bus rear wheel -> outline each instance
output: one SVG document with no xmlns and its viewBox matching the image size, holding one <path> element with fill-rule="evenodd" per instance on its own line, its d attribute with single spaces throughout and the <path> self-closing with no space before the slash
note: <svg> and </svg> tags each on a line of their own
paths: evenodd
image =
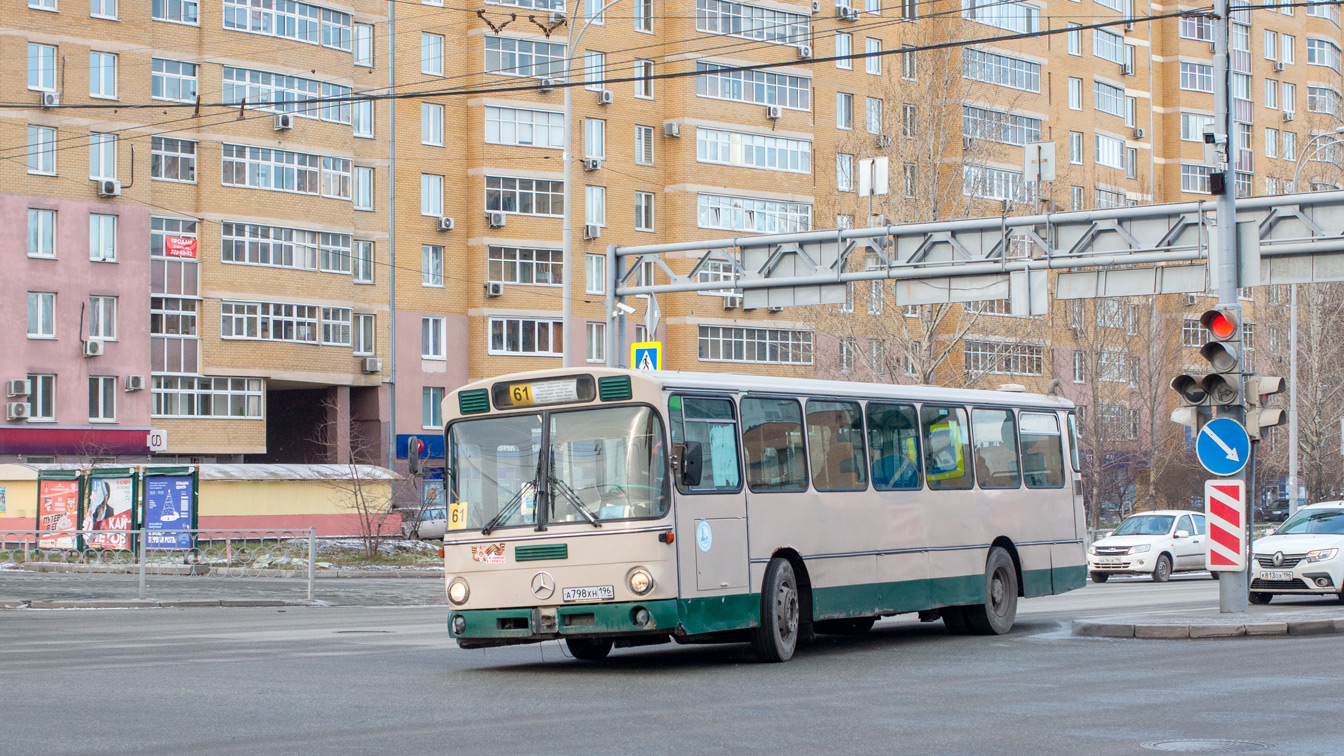
<svg viewBox="0 0 1344 756">
<path fill-rule="evenodd" d="M 760 625 L 753 631 L 752 640 L 753 649 L 759 661 L 774 663 L 788 661 L 795 653 L 801 622 L 800 600 L 797 579 L 791 564 L 785 559 L 775 558 L 768 564 L 763 583 Z"/>
<path fill-rule="evenodd" d="M 614 645 L 611 640 L 606 640 L 586 638 L 568 638 L 564 640 L 569 651 L 575 659 L 586 661 L 599 661 L 606 658 Z"/>
<path fill-rule="evenodd" d="M 968 628 L 974 635 L 999 635 L 1009 633 L 1015 620 L 1018 595 L 1018 583 L 1015 564 L 1007 551 L 999 547 L 995 547 L 990 550 L 986 565 L 985 583 L 986 600 L 984 604 L 965 607 L 964 611 Z"/>
</svg>

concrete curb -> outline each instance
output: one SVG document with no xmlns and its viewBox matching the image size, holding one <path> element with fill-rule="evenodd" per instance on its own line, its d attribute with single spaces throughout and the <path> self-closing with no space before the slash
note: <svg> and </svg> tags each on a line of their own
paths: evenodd
<svg viewBox="0 0 1344 756">
<path fill-rule="evenodd" d="M 1145 622 L 1141 619 L 1130 622 L 1112 619 L 1098 620 L 1078 620 L 1071 623 L 1072 633 L 1077 636 L 1168 640 L 1189 639 L 1220 639 L 1238 637 L 1314 636 L 1344 634 L 1344 618 L 1324 618 L 1315 617 L 1298 620 L 1276 621 L 1217 622 L 1179 621 L 1157 623 Z"/>
<path fill-rule="evenodd" d="M 251 599 L 233 599 L 147 600 L 93 599 L 89 600 L 34 600 L 24 601 L 8 600 L 0 601 L 0 610 L 118 609 L 223 607 L 230 608 L 275 607 L 327 607 L 332 605 L 324 601 L 306 601 Z"/>
</svg>

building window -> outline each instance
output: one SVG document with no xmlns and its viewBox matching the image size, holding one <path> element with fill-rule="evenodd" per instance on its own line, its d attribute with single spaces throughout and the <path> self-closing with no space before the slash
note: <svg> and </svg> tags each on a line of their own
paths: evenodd
<svg viewBox="0 0 1344 756">
<path fill-rule="evenodd" d="M 1279 130 L 1272 128 L 1266 128 L 1264 134 L 1265 152 L 1267 157 L 1274 158 L 1278 157 L 1279 147 Z"/>
<path fill-rule="evenodd" d="M 118 137 L 114 134 L 89 132 L 90 156 L 90 179 L 115 179 L 117 174 L 117 157 L 116 150 Z"/>
<path fill-rule="evenodd" d="M 1071 132 L 1069 134 L 1070 160 L 1070 164 L 1082 164 L 1084 159 L 1084 148 L 1083 146 L 1084 136 L 1082 132 Z"/>
<path fill-rule="evenodd" d="M 836 174 L 837 190 L 843 192 L 851 192 L 855 190 L 854 185 L 854 173 L 853 156 L 845 154 L 836 154 Z"/>
<path fill-rule="evenodd" d="M 635 10 L 634 27 L 636 31 L 646 33 L 653 33 L 653 0 L 634 0 L 635 4 L 634 12 Z"/>
<path fill-rule="evenodd" d="M 198 25 L 198 0 L 152 0 L 152 16 L 154 20 L 193 25 Z M 225 28 L 229 28 L 226 14 Z M 242 10 L 245 14 L 247 10 L 245 4 Z"/>
<path fill-rule="evenodd" d="M 1181 117 L 1181 140 L 1186 141 L 1203 143 L 1203 136 L 1205 129 L 1212 126 L 1214 121 L 1213 116 L 1201 114 L 1182 112 Z"/>
<path fill-rule="evenodd" d="M 1039 8 L 1020 2 L 1005 3 L 1000 0 L 962 0 L 962 18 L 1018 33 L 1034 32 L 1039 30 Z"/>
<path fill-rule="evenodd" d="M 442 405 L 445 391 L 443 387 L 427 387 L 422 388 L 422 428 L 427 429 L 439 429 L 443 426 L 442 411 Z"/>
<path fill-rule="evenodd" d="M 591 225 L 606 226 L 605 200 L 606 196 L 606 188 L 599 186 L 585 186 L 585 223 Z"/>
<path fill-rule="evenodd" d="M 592 363 L 604 363 L 606 348 L 606 330 L 605 323 L 589 322 L 586 326 L 586 361 Z"/>
<path fill-rule="evenodd" d="M 837 56 L 836 67 L 845 70 L 852 70 L 853 66 L 853 59 L 848 57 L 841 57 L 852 55 L 852 35 L 848 33 L 837 32 L 835 35 L 835 56 Z"/>
<path fill-rule="evenodd" d="M 55 293 L 33 292 L 27 292 L 27 337 L 31 339 L 51 339 L 56 337 L 55 328 Z"/>
<path fill-rule="evenodd" d="M 351 308 L 323 307 L 321 311 L 321 343 L 325 345 L 338 346 L 351 346 L 351 326 L 352 312 Z"/>
<path fill-rule="evenodd" d="M 635 161 L 637 165 L 654 166 L 654 127 L 638 125 L 635 128 Z"/>
<path fill-rule="evenodd" d="M 197 335 L 197 301 L 192 299 L 169 297 L 151 297 L 150 322 L 150 334 L 157 336 L 193 337 Z"/>
<path fill-rule="evenodd" d="M 352 266 L 353 279 L 355 283 L 374 283 L 374 241 L 355 241 L 353 245 Z"/>
<path fill-rule="evenodd" d="M 635 97 L 645 99 L 654 99 L 654 62 L 649 60 L 635 60 L 634 65 L 634 74 L 637 78 L 635 85 Z"/>
<path fill-rule="evenodd" d="M 91 261 L 106 262 L 117 262 L 117 253 L 116 235 L 117 229 L 117 216 L 113 215 L 90 213 L 89 218 L 89 256 Z"/>
<path fill-rule="evenodd" d="M 1068 23 L 1069 28 L 1074 30 L 1067 32 L 1067 47 L 1069 55 L 1078 56 L 1082 56 L 1082 31 L 1075 28 L 1080 25 L 1072 23 Z"/>
<path fill-rule="evenodd" d="M 89 418 L 91 422 L 116 422 L 115 402 L 117 381 L 115 376 L 89 376 Z"/>
<path fill-rule="evenodd" d="M 915 198 L 917 190 L 917 174 L 916 165 L 912 163 L 904 163 L 902 167 L 903 191 L 903 196 L 907 198 Z"/>
<path fill-rule="evenodd" d="M 209 417 L 247 419 L 258 419 L 262 418 L 262 380 L 258 378 L 212 378 L 185 376 L 154 376 L 152 380 L 153 404 L 152 415 L 156 417 Z"/>
<path fill-rule="evenodd" d="M 1102 382 L 1125 383 L 1132 383 L 1133 373 L 1130 356 L 1127 352 L 1112 350 L 1104 350 L 1097 353 L 1097 379 Z"/>
<path fill-rule="evenodd" d="M 654 225 L 655 220 L 654 209 L 654 193 L 637 191 L 635 195 L 635 227 L 637 231 L 647 231 L 651 232 L 655 230 Z"/>
<path fill-rule="evenodd" d="M 446 319 L 442 317 L 422 317 L 421 341 L 422 345 L 422 359 L 439 360 L 446 360 L 445 345 L 445 337 Z"/>
<path fill-rule="evenodd" d="M 966 105 L 963 105 L 963 135 L 969 138 L 1019 146 L 1041 140 L 1042 120 L 1031 117 Z"/>
<path fill-rule="evenodd" d="M 1198 318 L 1184 318 L 1182 325 L 1182 342 L 1183 346 L 1188 347 L 1200 348 L 1207 343 L 1207 333 Z"/>
<path fill-rule="evenodd" d="M 1044 348 L 1038 345 L 1002 342 L 966 340 L 964 350 L 965 370 L 972 374 L 1041 375 L 1043 370 Z"/>
<path fill-rule="evenodd" d="M 1116 87 L 1098 81 L 1094 83 L 1094 108 L 1101 112 L 1123 117 L 1125 113 L 1125 97 L 1123 88 Z"/>
<path fill-rule="evenodd" d="M 353 354 L 357 356 L 369 356 L 376 354 L 376 344 L 375 315 L 371 314 L 358 313 L 353 315 Z"/>
<path fill-rule="evenodd" d="M 811 206 L 807 204 L 709 194 L 698 194 L 698 226 L 702 228 L 759 233 L 788 233 L 810 230 Z"/>
<path fill-rule="evenodd" d="M 1095 134 L 1095 160 L 1098 165 L 1116 168 L 1124 168 L 1124 140 L 1099 134 Z"/>
<path fill-rule="evenodd" d="M 873 315 L 881 315 L 884 309 L 884 291 L 882 281 L 876 280 L 871 282 L 868 303 L 868 314 Z"/>
<path fill-rule="evenodd" d="M 422 73 L 430 75 L 443 75 L 443 49 L 444 37 L 440 35 L 421 32 L 421 53 Z"/>
<path fill-rule="evenodd" d="M 1182 176 L 1182 192 L 1210 194 L 1210 181 L 1209 177 L 1214 168 L 1203 165 L 1182 164 L 1181 168 Z"/>
<path fill-rule="evenodd" d="M 350 175 L 352 163 L 347 159 L 243 145 L 222 144 L 223 158 L 222 185 L 293 193 L 317 195 L 340 199 L 350 199 Z"/>
<path fill-rule="evenodd" d="M 808 16 L 774 9 L 720 0 L 696 0 L 697 31 L 740 37 L 775 44 L 802 44 L 809 39 Z"/>
<path fill-rule="evenodd" d="M 560 250 L 490 246 L 488 250 L 488 281 L 512 284 L 557 286 L 563 284 L 563 271 L 562 254 Z"/>
<path fill-rule="evenodd" d="M 193 220 L 152 216 L 150 230 L 150 256 L 157 258 L 170 257 L 180 259 L 184 258 L 194 261 L 197 257 L 197 221 Z"/>
<path fill-rule="evenodd" d="M 319 336 L 319 308 L 315 306 L 283 303 L 257 302 L 240 302 L 224 300 L 221 304 L 221 339 L 280 341 L 303 343 L 317 343 Z"/>
<path fill-rule="evenodd" d="M 29 125 L 28 130 L 28 142 L 27 165 L 28 173 L 48 175 L 56 175 L 56 152 L 55 147 L 56 129 L 47 127 Z"/>
<path fill-rule="evenodd" d="M 89 338 L 94 339 L 115 341 L 117 337 L 116 321 L 117 303 L 117 297 L 91 296 L 89 300 Z"/>
<path fill-rule="evenodd" d="M 880 39 L 870 38 L 865 38 L 865 72 L 872 75 L 881 75 L 882 71 L 882 60 L 880 56 L 882 47 Z"/>
<path fill-rule="evenodd" d="M 558 112 L 487 106 L 485 110 L 486 124 L 486 142 L 492 144 L 525 146 L 561 149 L 564 145 L 564 127 L 563 114 Z"/>
<path fill-rule="evenodd" d="M 1093 29 L 1094 56 L 1118 64 L 1125 62 L 1124 36 L 1101 29 Z"/>
<path fill-rule="evenodd" d="M 90 89 L 89 93 L 91 97 L 105 99 L 116 99 L 118 95 L 117 78 L 117 54 L 90 51 L 89 62 L 89 79 Z"/>
<path fill-rule="evenodd" d="M 586 118 L 583 125 L 584 139 L 584 158 L 605 158 L 605 120 Z"/>
<path fill-rule="evenodd" d="M 777 105 L 783 108 L 802 110 L 810 110 L 811 78 L 794 76 L 764 71 L 723 70 L 725 66 L 697 61 L 697 96 L 701 97 L 765 105 Z"/>
<path fill-rule="evenodd" d="M 271 112 L 290 113 L 300 117 L 338 123 L 352 123 L 352 88 L 319 80 L 273 73 L 268 71 L 230 66 L 223 66 L 221 99 L 227 104 L 253 103 L 254 108 Z M 360 135 L 364 125 L 359 124 L 355 134 Z M 370 111 L 368 119 L 370 129 L 372 116 Z"/>
<path fill-rule="evenodd" d="M 374 176 L 374 168 L 357 166 L 353 170 L 353 208 L 357 210 L 370 211 L 374 210 L 373 188 Z"/>
<path fill-rule="evenodd" d="M 351 121 L 353 129 L 353 136 L 361 138 L 371 138 L 375 137 L 373 99 L 360 98 L 354 100 L 351 104 Z"/>
<path fill-rule="evenodd" d="M 837 92 L 836 121 L 837 128 L 848 130 L 852 128 L 853 118 L 853 95 L 849 93 Z"/>
<path fill-rule="evenodd" d="M 443 287 L 443 247 L 435 245 L 422 245 L 422 286 L 431 287 Z"/>
<path fill-rule="evenodd" d="M 561 44 L 503 37 L 490 36 L 485 39 L 485 72 L 511 76 L 543 78 L 558 77 L 564 74 L 565 45 Z"/>
<path fill-rule="evenodd" d="M 29 257 L 52 258 L 56 257 L 54 246 L 56 214 L 55 210 L 46 209 L 28 208 L 28 217 L 27 253 Z"/>
<path fill-rule="evenodd" d="M 917 78 L 917 53 L 908 45 L 902 45 L 907 50 L 901 54 L 902 68 L 902 79 L 914 82 Z"/>
<path fill-rule="evenodd" d="M 1183 90 L 1212 93 L 1213 89 L 1213 73 L 1211 65 L 1195 63 L 1180 62 L 1180 88 Z"/>
<path fill-rule="evenodd" d="M 424 216 L 443 217 L 443 175 L 421 174 L 421 214 Z"/>
<path fill-rule="evenodd" d="M 57 12 L 57 0 L 28 0 L 28 7 L 34 9 L 48 11 Z"/>
<path fill-rule="evenodd" d="M 902 136 L 909 139 L 915 138 L 918 130 L 918 109 L 916 105 L 910 104 L 903 104 L 902 109 Z"/>
<path fill-rule="evenodd" d="M 1282 34 L 1280 44 L 1280 60 L 1286 65 L 1290 65 L 1295 64 L 1295 36 L 1286 34 Z M 1290 7 L 1284 10 L 1291 10 Z"/>
<path fill-rule="evenodd" d="M 1265 97 L 1264 104 L 1267 109 L 1278 109 L 1279 89 L 1279 82 L 1275 80 L 1266 79 L 1264 83 L 1265 87 Z"/>
<path fill-rule="evenodd" d="M 50 92 L 56 92 L 56 58 L 57 50 L 56 46 L 28 43 L 28 89 L 37 91 Z"/>
<path fill-rule="evenodd" d="M 352 47 L 352 17 L 346 13 L 302 2 L 257 3 L 252 0 L 224 0 L 224 28 L 264 35 L 281 37 L 349 52 Z M 177 0 L 164 0 L 171 3 Z"/>
<path fill-rule="evenodd" d="M 196 182 L 197 141 L 155 136 L 151 138 L 151 179 L 192 183 Z"/>
<path fill-rule="evenodd" d="M 1085 355 L 1083 351 L 1076 349 L 1073 353 L 1073 383 L 1081 383 L 1085 382 Z"/>
<path fill-rule="evenodd" d="M 709 362 L 725 362 L 810 365 L 813 361 L 813 334 L 809 331 L 762 328 L 752 328 L 699 325 L 698 330 L 698 360 Z"/>
<path fill-rule="evenodd" d="M 1041 80 L 1040 64 L 968 47 L 963 49 L 962 56 L 964 78 L 1009 88 L 1039 93 Z"/>
<path fill-rule="evenodd" d="M 855 353 L 856 347 L 855 340 L 851 338 L 842 338 L 839 342 L 839 369 L 842 374 L 849 374 L 854 371 Z"/>
<path fill-rule="evenodd" d="M 1084 208 L 1084 188 L 1080 186 L 1071 186 L 1070 205 L 1070 210 L 1080 210 Z"/>
<path fill-rule="evenodd" d="M 602 10 L 606 4 L 606 0 L 585 0 L 583 17 L 590 19 L 592 24 L 597 25 L 605 25 L 605 14 Z"/>
<path fill-rule="evenodd" d="M 151 98 L 181 102 L 191 102 L 196 99 L 198 90 L 197 73 L 197 65 L 192 63 L 158 58 L 152 58 Z"/>
<path fill-rule="evenodd" d="M 604 255 L 598 254 L 587 254 L 585 262 L 585 293 L 603 295 L 606 291 L 606 260 Z"/>
<path fill-rule="evenodd" d="M 605 53 L 594 51 L 586 51 L 584 60 L 585 88 L 591 91 L 603 91 L 605 87 Z"/>
<path fill-rule="evenodd" d="M 563 181 L 523 178 L 486 176 L 486 210 L 527 215 L 552 216 L 557 217 L 563 215 L 564 209 Z"/>
<path fill-rule="evenodd" d="M 30 382 L 31 392 L 28 398 L 30 421 L 49 422 L 55 420 L 54 408 L 56 376 L 51 374 L 28 374 L 26 379 Z"/>
<path fill-rule="evenodd" d="M 975 165 L 963 165 L 963 195 L 977 198 L 1003 201 L 1007 200 L 1014 201 L 1020 200 L 1025 194 L 1025 187 L 1021 173 L 1012 171 Z"/>
<path fill-rule="evenodd" d="M 868 133 L 877 134 L 882 134 L 882 99 L 868 97 L 865 103 L 866 129 Z"/>
<path fill-rule="evenodd" d="M 561 356 L 563 351 L 562 321 L 549 319 L 498 317 L 491 317 L 489 354 L 516 355 Z"/>
<path fill-rule="evenodd" d="M 354 64 L 360 66 L 370 67 L 374 66 L 373 41 L 373 26 L 369 24 L 353 24 L 353 44 L 352 44 Z"/>
<path fill-rule="evenodd" d="M 349 274 L 351 266 L 351 251 L 352 240 L 350 235 L 225 221 L 222 225 L 222 260 L 227 263 L 260 265 Z"/>
<path fill-rule="evenodd" d="M 1307 64 L 1328 67 L 1337 72 L 1341 72 L 1341 50 L 1339 46 L 1325 39 L 1307 38 Z"/>
<path fill-rule="evenodd" d="M 1200 41 L 1213 42 L 1213 19 L 1205 16 L 1187 16 L 1180 19 L 1180 37 Z"/>
<path fill-rule="evenodd" d="M 1068 89 L 1069 109 L 1082 111 L 1082 79 L 1071 77 L 1068 80 Z"/>
</svg>

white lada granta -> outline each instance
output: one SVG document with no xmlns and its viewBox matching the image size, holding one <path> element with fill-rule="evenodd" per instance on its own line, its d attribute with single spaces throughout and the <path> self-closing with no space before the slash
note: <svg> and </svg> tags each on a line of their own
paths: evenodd
<svg viewBox="0 0 1344 756">
<path fill-rule="evenodd" d="M 1127 518 L 1112 533 L 1088 546 L 1087 555 L 1089 575 L 1094 583 L 1104 582 L 1113 574 L 1129 575 L 1149 574 L 1155 582 L 1166 582 L 1174 572 L 1206 570 L 1205 548 L 1206 526 L 1204 513 L 1178 510 L 1161 510 L 1134 514 Z"/>
<path fill-rule="evenodd" d="M 1269 535 L 1254 541 L 1250 601 L 1257 604 L 1268 604 L 1274 595 L 1336 595 L 1344 603 L 1344 501 L 1332 501 L 1303 507 Z"/>
</svg>

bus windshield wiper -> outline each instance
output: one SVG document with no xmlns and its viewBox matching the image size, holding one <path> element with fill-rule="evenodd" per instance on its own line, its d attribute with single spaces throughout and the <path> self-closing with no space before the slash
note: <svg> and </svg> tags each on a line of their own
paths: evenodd
<svg viewBox="0 0 1344 756">
<path fill-rule="evenodd" d="M 557 488 L 564 497 L 581 515 L 595 527 L 602 527 L 601 523 L 572 488 L 559 477 L 553 474 L 549 477 L 549 483 Z"/>
<path fill-rule="evenodd" d="M 520 505 L 527 490 L 527 484 L 519 488 L 519 490 L 498 514 L 488 522 L 481 531 L 482 535 L 488 535 Z M 542 459 L 540 454 L 534 478 L 530 481 L 530 485 L 535 495 L 538 490 L 542 464 Z"/>
</svg>

